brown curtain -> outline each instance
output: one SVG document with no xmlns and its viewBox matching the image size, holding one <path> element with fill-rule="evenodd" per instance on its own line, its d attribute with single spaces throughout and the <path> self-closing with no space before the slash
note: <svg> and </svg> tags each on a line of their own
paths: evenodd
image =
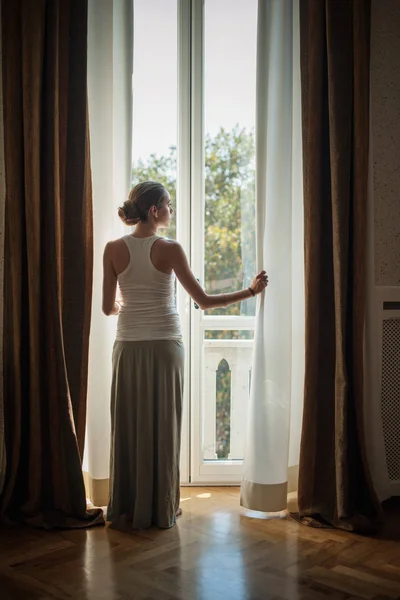
<svg viewBox="0 0 400 600">
<path fill-rule="evenodd" d="M 92 283 L 92 207 L 88 133 L 86 75 L 87 33 L 87 0 L 13 0 L 2 4 L 4 131 L 6 176 L 4 378 L 6 448 L 8 457 L 5 484 L 0 501 L 1 517 L 46 527 L 59 526 L 82 526 L 103 522 L 101 510 L 87 511 L 81 463 L 84 442 L 88 352 Z"/>
<path fill-rule="evenodd" d="M 303 522 L 315 525 L 324 524 L 355 531 L 374 531 L 379 520 L 379 507 L 371 484 L 366 458 L 363 419 L 363 345 L 366 290 L 366 231 L 369 123 L 370 0 L 300 0 L 301 69 L 302 89 L 304 177 L 306 322 L 306 365 L 304 409 L 299 478 L 299 515 Z"/>
</svg>

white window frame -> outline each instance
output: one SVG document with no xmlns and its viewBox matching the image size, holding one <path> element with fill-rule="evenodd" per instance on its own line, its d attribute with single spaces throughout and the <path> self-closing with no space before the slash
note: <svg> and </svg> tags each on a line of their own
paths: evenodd
<svg viewBox="0 0 400 600">
<path fill-rule="evenodd" d="M 191 256 L 191 238 L 190 231 L 192 218 L 191 213 L 191 83 L 191 0 L 178 0 L 178 58 L 178 129 L 177 162 L 177 188 L 176 193 L 177 209 L 176 213 L 177 223 L 177 238 L 186 252 L 187 256 Z M 184 379 L 185 383 L 183 403 L 180 474 L 182 484 L 190 484 L 191 479 L 190 474 L 191 469 L 190 460 L 190 441 L 191 425 L 190 421 L 191 405 L 190 391 L 191 357 L 191 343 L 190 326 L 191 316 L 190 299 L 179 285 L 177 291 L 177 301 L 182 327 L 183 340 L 185 348 L 185 368 Z"/>
</svg>

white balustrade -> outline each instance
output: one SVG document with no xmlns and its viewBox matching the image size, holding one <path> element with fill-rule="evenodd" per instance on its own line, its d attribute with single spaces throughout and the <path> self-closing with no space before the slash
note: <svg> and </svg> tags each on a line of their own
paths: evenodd
<svg viewBox="0 0 400 600">
<path fill-rule="evenodd" d="M 217 460 L 216 443 L 216 410 L 217 376 L 218 366 L 224 358 L 228 362 L 231 374 L 230 436 L 230 452 L 227 460 L 239 460 L 243 459 L 249 392 L 249 387 L 253 344 L 253 340 L 214 340 L 206 339 L 203 346 L 203 362 L 202 366 L 203 376 L 202 396 L 203 432 L 203 460 Z"/>
</svg>

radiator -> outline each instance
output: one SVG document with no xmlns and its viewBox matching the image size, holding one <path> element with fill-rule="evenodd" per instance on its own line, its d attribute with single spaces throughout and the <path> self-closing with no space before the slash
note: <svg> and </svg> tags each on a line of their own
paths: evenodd
<svg viewBox="0 0 400 600">
<path fill-rule="evenodd" d="M 383 434 L 387 472 L 390 482 L 400 483 L 400 301 L 383 301 L 382 320 L 381 355 L 380 402 Z"/>
</svg>

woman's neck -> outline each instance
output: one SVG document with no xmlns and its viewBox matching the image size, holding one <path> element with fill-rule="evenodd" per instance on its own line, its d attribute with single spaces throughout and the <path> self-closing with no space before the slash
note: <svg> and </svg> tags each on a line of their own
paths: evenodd
<svg viewBox="0 0 400 600">
<path fill-rule="evenodd" d="M 139 222 L 136 226 L 134 230 L 133 235 L 136 237 L 144 238 L 147 237 L 151 237 L 155 235 L 157 235 L 157 227 L 155 224 L 151 223 L 145 223 Z"/>
</svg>

